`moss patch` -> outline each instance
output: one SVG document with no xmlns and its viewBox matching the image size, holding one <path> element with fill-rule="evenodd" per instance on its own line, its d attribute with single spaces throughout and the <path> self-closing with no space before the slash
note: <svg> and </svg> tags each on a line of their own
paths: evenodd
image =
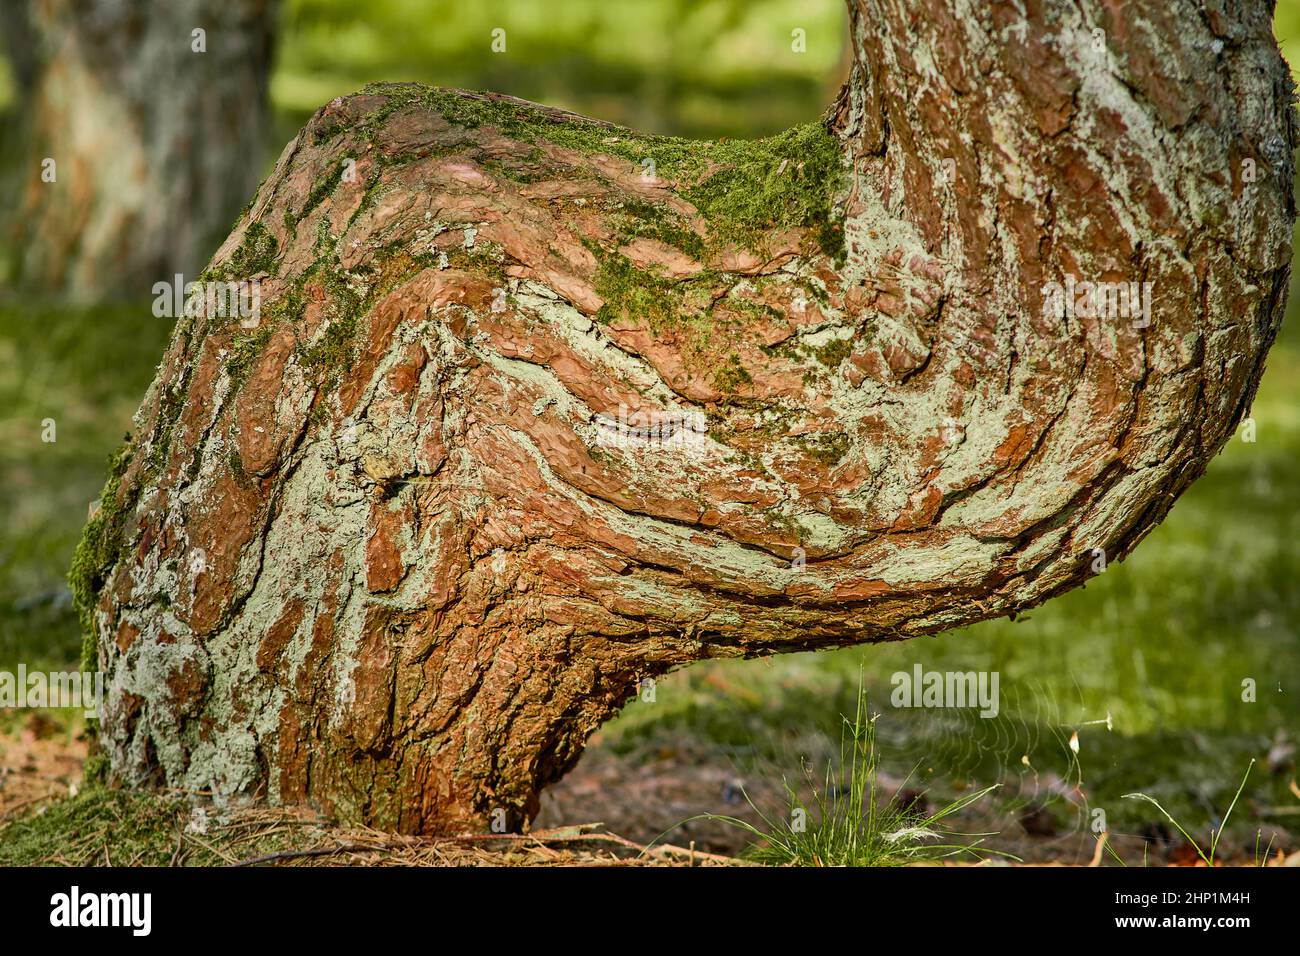
<svg viewBox="0 0 1300 956">
<path fill-rule="evenodd" d="M 848 339 L 835 338 L 815 351 L 817 360 L 830 369 L 835 369 L 848 357 L 852 350 L 852 342 Z"/>
<path fill-rule="evenodd" d="M 95 787 L 91 787 L 77 797 L 48 804 L 43 813 L 12 822 L 0 830 L 0 866 L 104 864 L 104 849 L 112 853 L 111 862 L 116 864 L 167 865 L 176 845 L 176 833 L 182 813 L 180 801 Z"/>
<path fill-rule="evenodd" d="M 662 333 L 671 329 L 683 334 L 682 355 L 687 358 L 702 358 L 710 363 L 720 320 L 713 310 L 715 300 L 712 290 L 727 279 L 724 274 L 705 270 L 688 279 L 668 280 L 654 272 L 641 269 L 619 253 L 605 253 L 593 245 L 588 245 L 597 256 L 599 265 L 594 278 L 594 287 L 604 302 L 594 318 L 605 325 L 624 316 L 634 321 L 646 323 L 653 332 Z M 739 385 L 749 381 L 748 372 L 723 369 L 723 380 Z"/>
<path fill-rule="evenodd" d="M 166 793 L 127 791 L 91 784 L 75 797 L 50 802 L 39 811 L 0 827 L 0 866 L 62 865 L 79 866 L 110 864 L 116 866 L 223 865 L 267 854 L 318 844 L 326 834 L 326 823 L 286 810 L 255 808 L 226 811 Z"/>
<path fill-rule="evenodd" d="M 692 230 L 686 222 L 667 208 L 652 203 L 635 201 L 624 203 L 620 205 L 622 234 L 625 239 L 646 238 L 658 241 L 680 250 L 699 262 L 707 255 L 705 239 Z"/>
<path fill-rule="evenodd" d="M 839 259 L 843 253 L 843 227 L 833 201 L 846 182 L 842 146 L 821 122 L 801 125 L 771 137 L 752 140 L 698 140 L 642 134 L 632 130 L 558 113 L 541 106 L 511 101 L 486 100 L 413 84 L 372 84 L 364 92 L 388 97 L 387 103 L 362 124 L 371 134 L 393 111 L 415 105 L 437 112 L 450 122 L 467 128 L 492 125 L 505 135 L 526 142 L 544 141 L 585 153 L 603 153 L 620 157 L 639 168 L 643 160 L 652 159 L 657 177 L 678 182 L 682 194 L 708 221 L 707 244 L 714 249 L 734 245 L 762 253 L 768 229 L 800 227 L 811 230 L 825 253 Z M 692 242 L 681 232 L 675 238 Z"/>
<path fill-rule="evenodd" d="M 278 250 L 277 243 L 274 237 L 260 221 L 251 221 L 246 228 L 240 246 L 230 258 L 228 274 L 237 277 L 247 277 L 260 273 L 269 273 L 273 271 Z"/>
<path fill-rule="evenodd" d="M 307 198 L 303 208 L 298 214 L 299 221 L 315 208 L 327 196 L 331 194 L 341 181 L 344 171 L 344 162 L 334 162 L 331 166 L 328 173 L 313 185 L 312 191 Z"/>
<path fill-rule="evenodd" d="M 810 455 L 824 464 L 828 467 L 833 467 L 841 461 L 849 450 L 850 442 L 848 435 L 842 432 L 822 433 L 804 437 L 800 440 Z"/>
<path fill-rule="evenodd" d="M 100 494 L 100 508 L 86 525 L 75 552 L 68 579 L 83 638 L 81 666 L 83 670 L 95 670 L 98 666 L 97 642 L 94 627 L 94 609 L 108 572 L 118 559 L 123 546 L 123 527 L 126 516 L 134 506 L 134 495 L 119 505 L 117 501 L 119 486 L 134 451 L 134 446 L 128 435 L 125 442 L 109 459 L 109 475 Z"/>
<path fill-rule="evenodd" d="M 317 261 L 305 275 L 304 280 L 319 276 L 331 302 L 329 325 L 322 337 L 312 345 L 300 348 L 299 357 L 304 368 L 318 372 L 322 375 L 321 382 L 329 390 L 347 364 L 361 317 L 369 303 L 369 297 L 364 298 L 350 287 L 335 257 Z"/>
<path fill-rule="evenodd" d="M 544 150 L 534 146 L 525 157 L 509 154 L 498 157 L 481 159 L 481 163 L 484 168 L 513 182 L 524 185 L 537 181 L 550 173 Z"/>
<path fill-rule="evenodd" d="M 682 292 L 678 284 L 635 266 L 629 259 L 619 253 L 605 254 L 595 249 L 599 263 L 593 286 L 604 302 L 596 314 L 597 321 L 607 324 L 624 315 L 636 321 L 646 320 L 652 329 L 658 330 L 677 323 L 685 310 Z"/>
<path fill-rule="evenodd" d="M 752 383 L 752 378 L 748 372 L 743 366 L 738 355 L 732 352 L 727 363 L 714 376 L 714 385 L 723 392 L 730 394 L 734 393 L 742 387 Z"/>
<path fill-rule="evenodd" d="M 230 355 L 226 362 L 226 369 L 231 381 L 231 391 L 236 394 L 270 337 L 273 329 L 272 323 L 264 321 L 257 329 L 246 334 L 238 335 L 232 340 Z"/>
</svg>

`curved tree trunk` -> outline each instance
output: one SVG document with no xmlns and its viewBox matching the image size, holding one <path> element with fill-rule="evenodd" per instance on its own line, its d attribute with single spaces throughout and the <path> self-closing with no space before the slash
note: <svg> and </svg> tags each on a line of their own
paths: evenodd
<svg viewBox="0 0 1300 956">
<path fill-rule="evenodd" d="M 199 316 L 180 325 L 78 556 L 74 579 L 95 654 L 112 687 L 100 737 L 116 777 L 317 805 L 342 816 L 411 832 L 479 826 L 501 809 L 518 825 L 641 681 L 691 661 L 900 639 L 1023 610 L 1084 581 L 1098 557 L 1123 558 L 1221 448 L 1250 404 L 1285 305 L 1292 217 L 1292 89 L 1262 2 L 1238 14 L 1213 3 L 1035 3 L 1029 16 L 947 0 L 857 0 L 851 5 L 856 64 L 828 119 L 757 143 L 693 143 L 639 134 L 500 96 L 384 85 L 324 106 L 292 143 L 211 266 L 210 279 L 266 275 L 259 325 Z"/>
<path fill-rule="evenodd" d="M 6 203 L 9 284 L 89 300 L 145 298 L 156 281 L 171 281 L 177 272 L 192 280 L 255 185 L 262 168 L 276 0 L 169 0 L 165 3 L 141 3 L 136 0 L 8 0 L 1 20 L 18 83 L 19 101 L 15 108 L 17 203 Z"/>
</svg>

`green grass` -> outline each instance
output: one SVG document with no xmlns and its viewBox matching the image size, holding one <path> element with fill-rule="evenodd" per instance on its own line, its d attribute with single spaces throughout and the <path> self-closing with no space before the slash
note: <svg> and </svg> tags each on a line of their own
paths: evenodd
<svg viewBox="0 0 1300 956">
<path fill-rule="evenodd" d="M 1232 800 L 1218 824 L 1211 824 L 1211 838 L 1207 847 L 1203 847 L 1183 826 L 1180 822 L 1155 799 L 1144 793 L 1124 794 L 1125 798 L 1145 801 L 1156 808 L 1161 814 L 1169 820 L 1195 850 L 1200 859 L 1209 867 L 1214 867 L 1218 845 L 1229 820 L 1256 762 L 1252 759 Z"/>
<path fill-rule="evenodd" d="M 66 667 L 79 661 L 81 640 L 66 579 L 90 502 L 99 496 L 108 468 L 108 458 L 131 428 L 131 417 L 149 383 L 173 325 L 171 320 L 153 317 L 148 303 L 108 308 L 73 308 L 0 301 L 0 516 L 0 668 L 12 668 L 21 660 L 32 669 Z M 55 442 L 42 441 L 44 419 L 55 420 Z"/>
<path fill-rule="evenodd" d="M 935 862 L 951 857 L 980 859 L 988 853 L 979 846 L 985 834 L 965 834 L 951 828 L 949 820 L 993 791 L 996 784 L 960 797 L 929 813 L 912 809 L 916 801 L 904 803 L 901 787 L 887 796 L 880 785 L 875 730 L 877 716 L 870 714 L 866 692 L 859 686 L 853 719 L 843 715 L 838 755 L 828 760 L 820 782 L 812 766 L 805 764 L 803 778 L 792 785 L 787 779 L 788 814 L 777 817 L 750 803 L 761 819 L 762 827 L 734 817 L 714 814 L 705 815 L 743 830 L 755 839 L 743 854 L 750 860 L 771 865 L 822 866 L 889 866 L 920 862 Z"/>
</svg>

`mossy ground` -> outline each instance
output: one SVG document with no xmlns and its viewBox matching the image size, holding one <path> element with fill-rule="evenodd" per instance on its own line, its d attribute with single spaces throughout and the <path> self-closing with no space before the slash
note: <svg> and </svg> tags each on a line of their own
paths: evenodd
<svg viewBox="0 0 1300 956">
<path fill-rule="evenodd" d="M 74 796 L 44 803 L 39 811 L 0 827 L 0 866 L 40 865 L 197 866 L 227 865 L 259 856 L 310 847 L 323 841 L 328 824 L 308 814 L 252 808 L 223 810 L 173 794 L 143 793 L 91 786 Z"/>
<path fill-rule="evenodd" d="M 95 787 L 69 799 L 51 802 L 39 813 L 15 821 L 0 829 L 0 865 L 10 866 L 51 864 L 94 865 L 113 863 L 120 865 L 167 865 L 176 849 L 176 833 L 184 824 L 184 812 L 179 801 L 153 795 L 131 793 Z"/>
<path fill-rule="evenodd" d="M 70 798 L 44 803 L 39 812 L 0 826 L 0 866 L 91 866 L 384 865 L 388 866 L 473 865 L 730 865 L 737 862 L 673 846 L 642 847 L 590 825 L 535 830 L 528 834 L 485 834 L 461 838 L 403 837 L 365 829 L 339 827 L 309 811 L 258 807 L 221 808 L 178 795 L 127 792 L 94 786 Z"/>
</svg>

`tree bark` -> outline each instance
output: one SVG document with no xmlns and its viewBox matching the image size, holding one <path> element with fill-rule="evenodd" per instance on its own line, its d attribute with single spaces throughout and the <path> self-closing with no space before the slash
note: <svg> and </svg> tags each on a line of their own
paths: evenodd
<svg viewBox="0 0 1300 956">
<path fill-rule="evenodd" d="M 221 239 L 260 175 L 265 139 L 275 0 L 177 0 L 143 5 L 132 0 L 17 0 L 6 6 L 3 22 L 19 90 L 14 126 L 18 201 L 6 208 L 10 285 L 86 300 L 145 298 L 155 283 L 181 273 L 191 280 Z M 191 31 L 204 30 L 200 43 Z"/>
<path fill-rule="evenodd" d="M 264 276 L 258 327 L 202 316 L 181 321 L 78 556 L 73 579 L 94 654 L 111 688 L 99 738 L 116 778 L 314 804 L 341 817 L 411 832 L 480 827 L 502 813 L 517 827 L 642 681 L 692 661 L 903 639 L 1024 610 L 1085 581 L 1099 558 L 1122 559 L 1204 469 L 1248 410 L 1284 309 L 1293 218 L 1291 85 L 1263 4 L 1057 2 L 977 7 L 951 0 L 854 0 L 852 76 L 824 120 L 757 143 L 694 143 L 647 136 L 505 97 L 386 84 L 327 104 L 292 142 L 211 265 L 209 279 Z M 1052 299 L 1050 282 L 1137 283 L 1132 306 Z"/>
</svg>

